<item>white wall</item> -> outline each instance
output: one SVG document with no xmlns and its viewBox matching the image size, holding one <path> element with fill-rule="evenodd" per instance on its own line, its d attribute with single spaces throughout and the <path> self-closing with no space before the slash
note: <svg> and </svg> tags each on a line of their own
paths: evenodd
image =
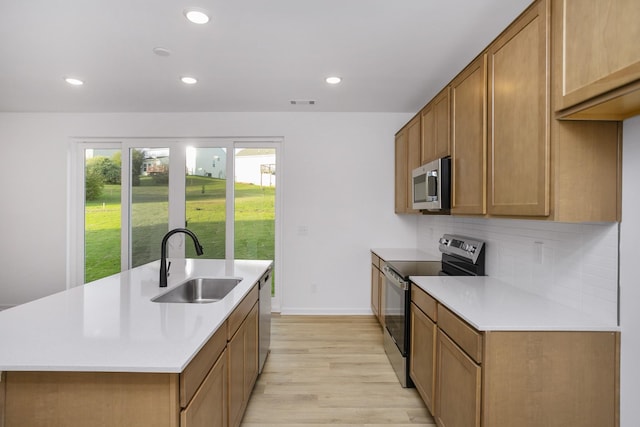
<svg viewBox="0 0 640 427">
<path fill-rule="evenodd" d="M 104 137 L 112 140 L 118 137 L 259 137 L 278 136 L 284 138 L 280 187 L 283 191 L 283 269 L 277 276 L 283 285 L 281 306 L 284 313 L 369 313 L 369 248 L 385 246 L 415 246 L 416 218 L 396 216 L 393 212 L 393 135 L 410 118 L 409 114 L 356 113 L 246 113 L 102 114 L 8 114 L 0 114 L 0 179 L 4 186 L 0 218 L 2 253 L 0 257 L 0 306 L 18 304 L 65 289 L 67 237 L 67 156 L 72 137 Z"/>
<path fill-rule="evenodd" d="M 640 319 L 640 283 L 638 271 L 638 243 L 640 239 L 640 192 L 638 188 L 640 181 L 640 116 L 624 121 L 623 136 L 623 192 L 622 199 L 623 203 L 620 244 L 620 309 L 622 334 L 621 339 L 621 427 L 628 427 L 637 426 L 640 418 L 640 407 L 638 403 L 638 384 L 640 384 Z"/>
</svg>

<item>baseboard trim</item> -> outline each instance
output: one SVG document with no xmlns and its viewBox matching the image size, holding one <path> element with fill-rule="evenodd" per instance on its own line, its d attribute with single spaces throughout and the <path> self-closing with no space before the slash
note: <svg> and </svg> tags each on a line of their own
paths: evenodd
<svg viewBox="0 0 640 427">
<path fill-rule="evenodd" d="M 346 309 L 324 308 L 307 308 L 281 307 L 280 314 L 283 315 L 334 315 L 338 316 L 351 315 L 356 315 L 360 316 L 365 315 L 374 315 L 370 309 Z"/>
</svg>

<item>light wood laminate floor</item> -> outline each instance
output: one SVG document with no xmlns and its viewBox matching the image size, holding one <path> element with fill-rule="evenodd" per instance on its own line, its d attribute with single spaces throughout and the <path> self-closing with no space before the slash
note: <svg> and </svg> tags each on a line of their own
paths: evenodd
<svg viewBox="0 0 640 427">
<path fill-rule="evenodd" d="M 415 389 L 402 389 L 384 352 L 381 329 L 374 316 L 274 316 L 272 320 L 271 352 L 255 387 L 242 423 L 241 427 L 312 426 L 356 427 L 363 426 L 434 427 L 435 423 Z"/>
</svg>

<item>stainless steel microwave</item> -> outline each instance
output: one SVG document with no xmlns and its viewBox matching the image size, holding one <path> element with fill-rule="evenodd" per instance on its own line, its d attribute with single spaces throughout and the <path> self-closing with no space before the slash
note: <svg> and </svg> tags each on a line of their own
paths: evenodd
<svg viewBox="0 0 640 427">
<path fill-rule="evenodd" d="M 450 209 L 451 187 L 451 161 L 450 157 L 445 157 L 428 163 L 417 168 L 412 171 L 412 205 L 413 209 L 419 210 L 438 211 Z"/>
</svg>

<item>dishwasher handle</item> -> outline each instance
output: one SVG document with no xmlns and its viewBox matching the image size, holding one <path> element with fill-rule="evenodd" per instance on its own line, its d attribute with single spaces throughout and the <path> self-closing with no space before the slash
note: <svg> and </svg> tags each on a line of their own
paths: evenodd
<svg viewBox="0 0 640 427">
<path fill-rule="evenodd" d="M 269 268 L 264 274 L 259 281 L 259 289 L 261 289 L 270 282 L 271 270 L 271 268 Z"/>
</svg>

